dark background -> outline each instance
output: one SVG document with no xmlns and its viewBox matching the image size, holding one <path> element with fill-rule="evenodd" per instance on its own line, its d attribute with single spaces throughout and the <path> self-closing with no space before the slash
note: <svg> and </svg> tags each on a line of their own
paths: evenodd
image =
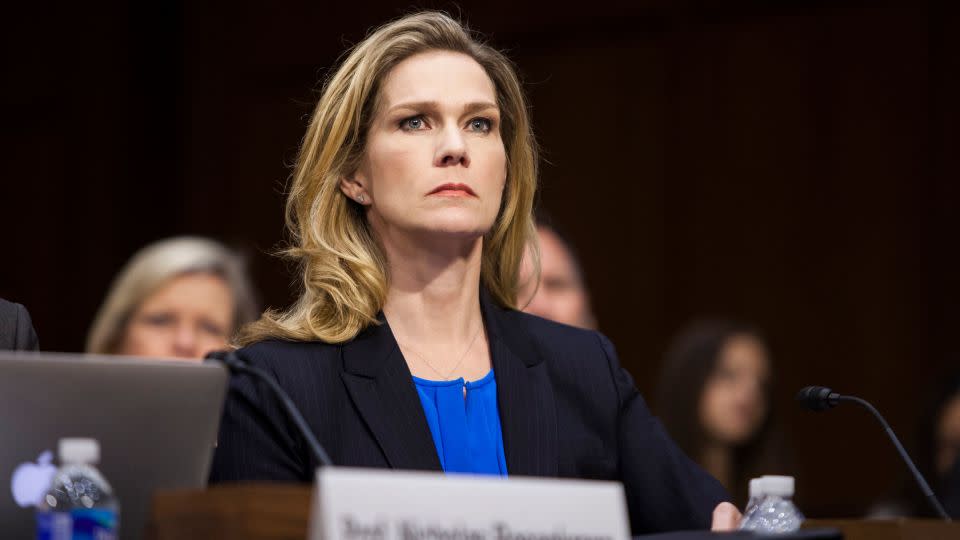
<svg viewBox="0 0 960 540">
<path fill-rule="evenodd" d="M 476 4 L 418 3 L 453 10 L 511 55 L 526 82 L 544 155 L 541 202 L 581 253 L 601 326 L 646 395 L 654 393 L 661 357 L 671 335 L 694 316 L 730 316 L 758 323 L 770 338 L 778 368 L 777 405 L 797 455 L 798 494 L 807 516 L 854 516 L 898 485 L 904 468 L 874 421 L 858 409 L 844 408 L 816 417 L 797 411 L 791 396 L 804 384 L 820 383 L 873 400 L 912 449 L 924 400 L 938 377 L 957 366 L 958 288 L 958 126 L 960 122 L 960 22 L 946 2 L 760 1 L 599 1 L 571 4 L 493 0 Z M 247 254 L 265 305 L 284 307 L 292 298 L 290 269 L 268 254 L 283 238 L 282 190 L 321 80 L 347 45 L 360 41 L 369 27 L 411 10 L 412 3 L 304 1 L 237 3 L 166 2 L 162 7 L 119 3 L 16 7 L 4 16 L 5 83 L 3 87 L 0 296 L 29 306 L 44 350 L 77 351 L 112 276 L 137 248 L 159 238 L 186 233 L 216 236 Z"/>
</svg>

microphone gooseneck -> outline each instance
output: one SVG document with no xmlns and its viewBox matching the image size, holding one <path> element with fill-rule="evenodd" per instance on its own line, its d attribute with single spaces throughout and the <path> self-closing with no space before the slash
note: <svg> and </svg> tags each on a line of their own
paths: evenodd
<svg viewBox="0 0 960 540">
<path fill-rule="evenodd" d="M 289 417 L 293 421 L 317 462 L 324 466 L 333 466 L 332 461 L 307 424 L 301 413 L 288 395 L 270 374 L 261 369 L 248 364 L 238 357 L 235 352 L 218 351 L 207 356 L 207 358 L 217 360 L 223 364 L 233 373 L 241 373 L 248 374 L 265 383 L 278 398 Z"/>
<path fill-rule="evenodd" d="M 858 397 L 841 395 L 826 387 L 820 386 L 806 386 L 797 394 L 796 398 L 802 408 L 814 411 L 826 410 L 835 406 L 842 402 L 850 402 L 855 403 L 867 409 L 878 420 L 907 466 L 924 495 L 939 516 L 946 521 L 952 521 L 949 516 L 920 472 L 885 419 L 872 404 Z"/>
</svg>

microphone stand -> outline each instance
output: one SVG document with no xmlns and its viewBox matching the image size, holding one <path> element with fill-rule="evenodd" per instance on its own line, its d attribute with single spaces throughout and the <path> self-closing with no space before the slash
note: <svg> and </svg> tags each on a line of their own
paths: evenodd
<svg viewBox="0 0 960 540">
<path fill-rule="evenodd" d="M 239 359 L 233 351 L 225 353 L 212 353 L 208 357 L 222 362 L 232 373 L 241 373 L 248 374 L 265 383 L 279 399 L 284 409 L 303 437 L 317 462 L 324 466 L 333 466 L 332 461 L 307 424 L 302 415 L 289 396 L 269 373 L 259 368 L 250 365 Z"/>
<path fill-rule="evenodd" d="M 935 510 L 938 515 L 947 522 L 951 522 L 952 520 L 945 510 L 924 478 L 914 463 L 910 458 L 898 438 L 889 425 L 877 409 L 868 402 L 860 398 L 853 396 L 840 395 L 835 398 L 838 401 L 843 401 L 855 403 L 865 408 L 872 413 L 874 417 L 878 420 L 895 446 L 898 452 L 917 481 L 923 493 Z"/>
</svg>

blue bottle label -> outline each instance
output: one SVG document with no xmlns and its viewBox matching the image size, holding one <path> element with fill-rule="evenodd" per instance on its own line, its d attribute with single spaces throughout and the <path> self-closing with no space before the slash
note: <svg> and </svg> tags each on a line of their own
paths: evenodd
<svg viewBox="0 0 960 540">
<path fill-rule="evenodd" d="M 36 513 L 37 536 L 37 540 L 49 540 L 70 539 L 72 535 L 72 520 L 70 514 L 63 512 L 53 512 L 47 511 Z"/>
<path fill-rule="evenodd" d="M 99 508 L 101 509 L 74 509 L 69 512 L 38 512 L 37 517 L 37 540 L 116 540 L 118 525 L 117 513 L 113 510 Z"/>
<path fill-rule="evenodd" d="M 117 526 L 117 514 L 114 510 L 102 509 L 75 509 L 71 511 L 71 515 L 73 523 L 73 535 L 72 540 L 116 540 Z"/>
</svg>

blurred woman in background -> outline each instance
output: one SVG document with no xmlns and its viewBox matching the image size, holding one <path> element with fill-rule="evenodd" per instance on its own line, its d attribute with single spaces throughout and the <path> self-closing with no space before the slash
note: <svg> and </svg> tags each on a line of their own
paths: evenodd
<svg viewBox="0 0 960 540">
<path fill-rule="evenodd" d="M 240 258 L 224 246 L 212 240 L 194 237 L 177 237 L 153 243 L 137 252 L 116 277 L 95 319 L 88 336 L 86 351 L 90 353 L 173 358 L 199 360 L 209 352 L 227 347 L 229 339 L 240 326 L 256 319 L 258 313 L 251 285 Z"/>
<path fill-rule="evenodd" d="M 932 432 L 933 436 L 929 438 L 934 447 L 931 453 L 933 457 L 932 474 L 933 488 L 948 514 L 955 519 L 960 519 L 960 372 L 946 379 L 940 399 L 934 409 L 936 412 L 930 416 L 931 427 L 922 431 L 928 433 Z"/>
<path fill-rule="evenodd" d="M 746 500 L 746 489 L 750 478 L 767 474 L 784 473 L 785 460 L 783 446 L 771 423 L 770 402 L 772 367 L 768 349 L 760 334 L 749 326 L 727 321 L 711 321 L 694 324 L 677 336 L 667 353 L 658 392 L 658 413 L 669 433 L 683 450 L 716 478 L 739 500 Z"/>
<path fill-rule="evenodd" d="M 954 519 L 960 519 L 960 371 L 936 377 L 926 388 L 932 388 L 917 424 L 917 437 L 916 452 L 911 452 L 921 473 L 927 481 L 947 513 Z M 871 506 L 867 512 L 867 517 L 887 519 L 902 517 L 938 517 L 928 499 L 921 492 L 912 476 L 906 474 L 904 469 L 892 496 L 885 497 Z"/>
</svg>

